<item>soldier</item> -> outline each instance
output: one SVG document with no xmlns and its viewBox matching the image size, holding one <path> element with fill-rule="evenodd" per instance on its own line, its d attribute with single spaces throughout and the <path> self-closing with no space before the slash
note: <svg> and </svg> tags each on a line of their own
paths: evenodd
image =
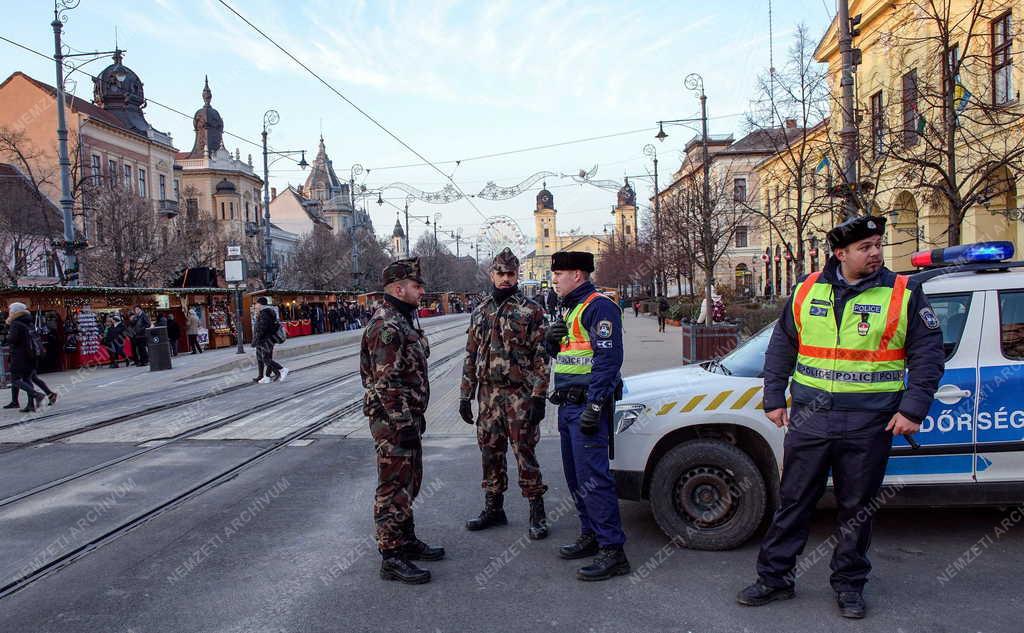
<svg viewBox="0 0 1024 633">
<path fill-rule="evenodd" d="M 422 481 L 422 451 L 421 438 L 426 426 L 424 415 L 429 399 L 428 369 L 429 345 L 426 337 L 413 321 L 413 315 L 424 292 L 418 258 L 394 261 L 382 273 L 386 299 L 369 321 L 362 339 L 360 365 L 364 393 L 364 413 L 369 419 L 370 431 L 375 442 L 378 480 L 374 504 L 374 516 L 378 546 L 383 559 L 380 578 L 414 584 L 430 582 L 430 572 L 415 565 L 412 560 L 441 560 L 445 553 L 443 548 L 430 546 L 416 538 L 412 507 Z"/>
<path fill-rule="evenodd" d="M 594 267 L 593 255 L 585 252 L 557 252 L 552 257 L 553 282 L 564 308 L 568 313 L 565 321 L 558 319 L 548 330 L 545 342 L 549 354 L 555 358 L 553 403 L 559 404 L 558 420 L 564 473 L 581 522 L 581 534 L 574 543 L 560 547 L 559 553 L 562 558 L 572 560 L 597 554 L 593 563 L 578 570 L 577 579 L 590 581 L 603 580 L 630 572 L 630 566 L 623 550 L 625 538 L 622 528 L 615 482 L 610 472 L 609 454 L 612 438 L 612 417 L 615 400 L 621 397 L 622 384 L 620 371 L 623 359 L 621 311 L 614 301 L 598 292 L 589 277 Z"/>
<path fill-rule="evenodd" d="M 466 529 L 474 531 L 508 523 L 503 507 L 503 495 L 508 487 L 506 451 L 510 439 L 517 463 L 520 489 L 530 504 L 529 537 L 534 540 L 546 538 L 548 532 L 543 496 L 547 489 L 543 482 L 535 451 L 540 435 L 539 424 L 545 414 L 548 377 L 547 359 L 544 347 L 544 309 L 523 295 L 517 284 L 520 263 L 510 249 L 506 248 L 493 259 L 489 274 L 494 286 L 492 292 L 473 313 L 469 328 L 461 387 L 460 414 L 465 422 L 474 424 L 471 402 L 475 394 L 478 403 L 477 436 L 482 455 L 485 506 L 479 516 L 466 522 Z"/>
</svg>

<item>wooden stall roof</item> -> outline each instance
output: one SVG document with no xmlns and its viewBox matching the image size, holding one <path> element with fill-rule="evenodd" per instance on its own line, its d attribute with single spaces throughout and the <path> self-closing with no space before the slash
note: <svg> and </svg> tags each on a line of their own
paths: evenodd
<svg viewBox="0 0 1024 633">
<path fill-rule="evenodd" d="M 0 286 L 0 296 L 15 295 L 100 295 L 152 295 L 156 294 L 167 295 L 226 295 L 231 294 L 234 290 L 217 287 L 195 288 L 190 287 L 186 288 L 177 287 L 171 288 L 108 287 L 94 286 L 71 286 L 34 285 L 30 286 Z"/>
</svg>

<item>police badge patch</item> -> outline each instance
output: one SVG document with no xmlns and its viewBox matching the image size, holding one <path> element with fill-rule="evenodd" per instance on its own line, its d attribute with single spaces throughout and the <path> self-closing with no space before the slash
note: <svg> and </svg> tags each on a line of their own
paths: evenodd
<svg viewBox="0 0 1024 633">
<path fill-rule="evenodd" d="M 926 327 L 933 330 L 939 328 L 940 326 L 938 319 L 933 311 L 930 307 L 920 309 L 919 314 Z"/>
<path fill-rule="evenodd" d="M 610 320 L 602 320 L 597 323 L 596 329 L 596 333 L 598 337 L 607 339 L 611 337 L 613 329 L 612 324 Z"/>
</svg>

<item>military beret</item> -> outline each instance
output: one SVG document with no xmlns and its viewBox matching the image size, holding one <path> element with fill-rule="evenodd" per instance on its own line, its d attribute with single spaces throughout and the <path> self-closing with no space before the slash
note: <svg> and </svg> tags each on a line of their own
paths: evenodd
<svg viewBox="0 0 1024 633">
<path fill-rule="evenodd" d="M 393 262 L 383 269 L 382 276 L 382 284 L 386 286 L 392 283 L 408 279 L 423 283 L 420 266 L 419 258 L 401 259 Z"/>
<path fill-rule="evenodd" d="M 831 229 L 827 234 L 828 243 L 832 249 L 842 248 L 860 240 L 877 235 L 884 235 L 886 218 L 877 216 L 862 216 L 847 220 Z"/>
<path fill-rule="evenodd" d="M 561 251 L 553 254 L 551 261 L 551 271 L 566 270 L 581 270 L 589 273 L 594 271 L 594 255 L 588 252 L 576 251 Z"/>
<path fill-rule="evenodd" d="M 506 247 L 494 257 L 491 265 L 490 270 L 497 272 L 517 272 L 520 266 L 520 262 L 510 248 Z"/>
</svg>

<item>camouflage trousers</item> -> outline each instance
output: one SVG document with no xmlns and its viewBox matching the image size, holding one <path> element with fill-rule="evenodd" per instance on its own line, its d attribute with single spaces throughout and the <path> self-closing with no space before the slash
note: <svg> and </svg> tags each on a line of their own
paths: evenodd
<svg viewBox="0 0 1024 633">
<path fill-rule="evenodd" d="M 377 544 L 380 550 L 395 550 L 412 539 L 413 527 L 413 504 L 420 490 L 423 475 L 422 462 L 422 449 L 406 449 L 399 446 L 397 434 L 386 420 L 370 419 L 370 428 L 375 444 L 378 477 L 373 510 Z"/>
<path fill-rule="evenodd" d="M 502 386 L 480 383 L 478 389 L 477 441 L 481 450 L 483 471 L 482 489 L 490 493 L 504 493 L 508 487 L 506 452 L 510 441 L 517 464 L 520 488 L 524 497 L 531 498 L 542 496 L 548 489 L 543 483 L 539 464 L 534 451 L 540 437 L 540 427 L 529 423 L 532 403 L 530 387 Z"/>
</svg>

